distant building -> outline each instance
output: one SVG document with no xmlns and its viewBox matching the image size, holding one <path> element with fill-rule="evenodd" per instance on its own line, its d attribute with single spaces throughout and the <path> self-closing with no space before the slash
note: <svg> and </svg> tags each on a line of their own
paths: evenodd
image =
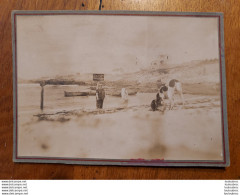
<svg viewBox="0 0 240 195">
<path fill-rule="evenodd" d="M 151 62 L 151 67 L 149 68 L 153 69 L 157 69 L 162 68 L 163 65 L 168 63 L 169 58 L 168 55 L 160 55 L 156 57 L 156 59 Z"/>
</svg>

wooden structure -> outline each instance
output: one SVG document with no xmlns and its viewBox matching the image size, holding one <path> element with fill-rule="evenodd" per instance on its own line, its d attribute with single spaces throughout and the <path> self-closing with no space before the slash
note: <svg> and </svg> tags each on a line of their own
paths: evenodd
<svg viewBox="0 0 240 195">
<path fill-rule="evenodd" d="M 43 80 L 40 84 L 41 88 L 41 92 L 40 105 L 40 109 L 43 110 L 44 106 L 44 87 L 46 84 L 45 80 L 44 82 Z"/>
</svg>

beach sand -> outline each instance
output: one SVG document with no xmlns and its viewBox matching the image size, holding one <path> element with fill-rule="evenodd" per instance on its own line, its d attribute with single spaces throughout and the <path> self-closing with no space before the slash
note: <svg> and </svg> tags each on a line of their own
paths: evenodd
<svg viewBox="0 0 240 195">
<path fill-rule="evenodd" d="M 176 160 L 222 160 L 222 136 L 220 98 L 219 96 L 209 96 L 185 95 L 185 106 L 181 107 L 180 100 L 176 99 L 176 104 L 173 110 L 166 109 L 165 111 L 161 108 L 155 112 L 151 111 L 150 105 L 128 105 L 124 103 L 120 107 L 106 108 L 102 110 L 92 109 L 84 109 L 64 110 L 57 112 L 50 112 L 36 113 L 30 116 L 22 114 L 19 115 L 18 145 L 18 156 L 25 156 L 61 157 L 82 158 L 126 159 L 153 159 Z"/>
</svg>

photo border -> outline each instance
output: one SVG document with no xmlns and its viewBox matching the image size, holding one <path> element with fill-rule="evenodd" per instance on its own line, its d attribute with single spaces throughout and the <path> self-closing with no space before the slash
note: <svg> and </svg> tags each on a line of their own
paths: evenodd
<svg viewBox="0 0 240 195">
<path fill-rule="evenodd" d="M 32 163 L 57 163 L 68 164 L 91 165 L 110 165 L 133 166 L 156 166 L 173 167 L 177 166 L 186 167 L 225 167 L 230 166 L 228 134 L 227 107 L 227 97 L 225 69 L 224 35 L 224 24 L 223 13 L 215 12 L 158 12 L 136 11 L 68 11 L 64 10 L 48 11 L 36 11 L 14 10 L 12 13 L 12 41 L 13 63 L 13 162 Z M 16 33 L 16 17 L 22 15 L 26 16 L 37 15 L 107 15 L 140 16 L 167 16 L 190 17 L 214 17 L 218 18 L 218 28 L 219 50 L 220 71 L 221 91 L 221 108 L 222 132 L 223 160 L 166 160 L 157 159 L 152 160 L 136 159 L 108 159 L 86 158 L 65 158 L 55 157 L 25 156 L 18 156 L 18 123 L 17 90 L 17 53 L 16 48 L 17 42 Z"/>
</svg>

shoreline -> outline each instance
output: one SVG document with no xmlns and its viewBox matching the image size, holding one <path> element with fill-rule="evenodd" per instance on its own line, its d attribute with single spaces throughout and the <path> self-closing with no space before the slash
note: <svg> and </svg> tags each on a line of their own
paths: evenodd
<svg viewBox="0 0 240 195">
<path fill-rule="evenodd" d="M 84 108 L 80 109 L 68 110 L 64 109 L 60 111 L 54 112 L 49 112 L 45 113 L 35 114 L 33 116 L 38 118 L 39 121 L 56 121 L 65 122 L 71 120 L 71 117 L 79 117 L 95 115 L 110 114 L 120 112 L 126 112 L 130 110 L 141 110 L 154 112 L 151 109 L 150 104 L 141 104 L 143 105 L 138 105 L 128 106 L 124 105 L 119 107 L 106 108 L 100 109 L 88 109 Z M 219 107 L 220 109 L 220 97 L 204 97 L 200 98 L 194 97 L 190 99 L 185 99 L 185 104 L 183 107 L 180 100 L 177 100 L 173 109 L 171 110 L 176 110 L 183 109 L 181 110 L 194 109 L 202 109 L 200 108 L 206 109 L 210 109 Z M 168 108 L 169 106 L 167 101 L 164 106 L 159 107 L 155 112 L 160 112 L 164 115 L 164 112 L 169 110 Z"/>
</svg>

